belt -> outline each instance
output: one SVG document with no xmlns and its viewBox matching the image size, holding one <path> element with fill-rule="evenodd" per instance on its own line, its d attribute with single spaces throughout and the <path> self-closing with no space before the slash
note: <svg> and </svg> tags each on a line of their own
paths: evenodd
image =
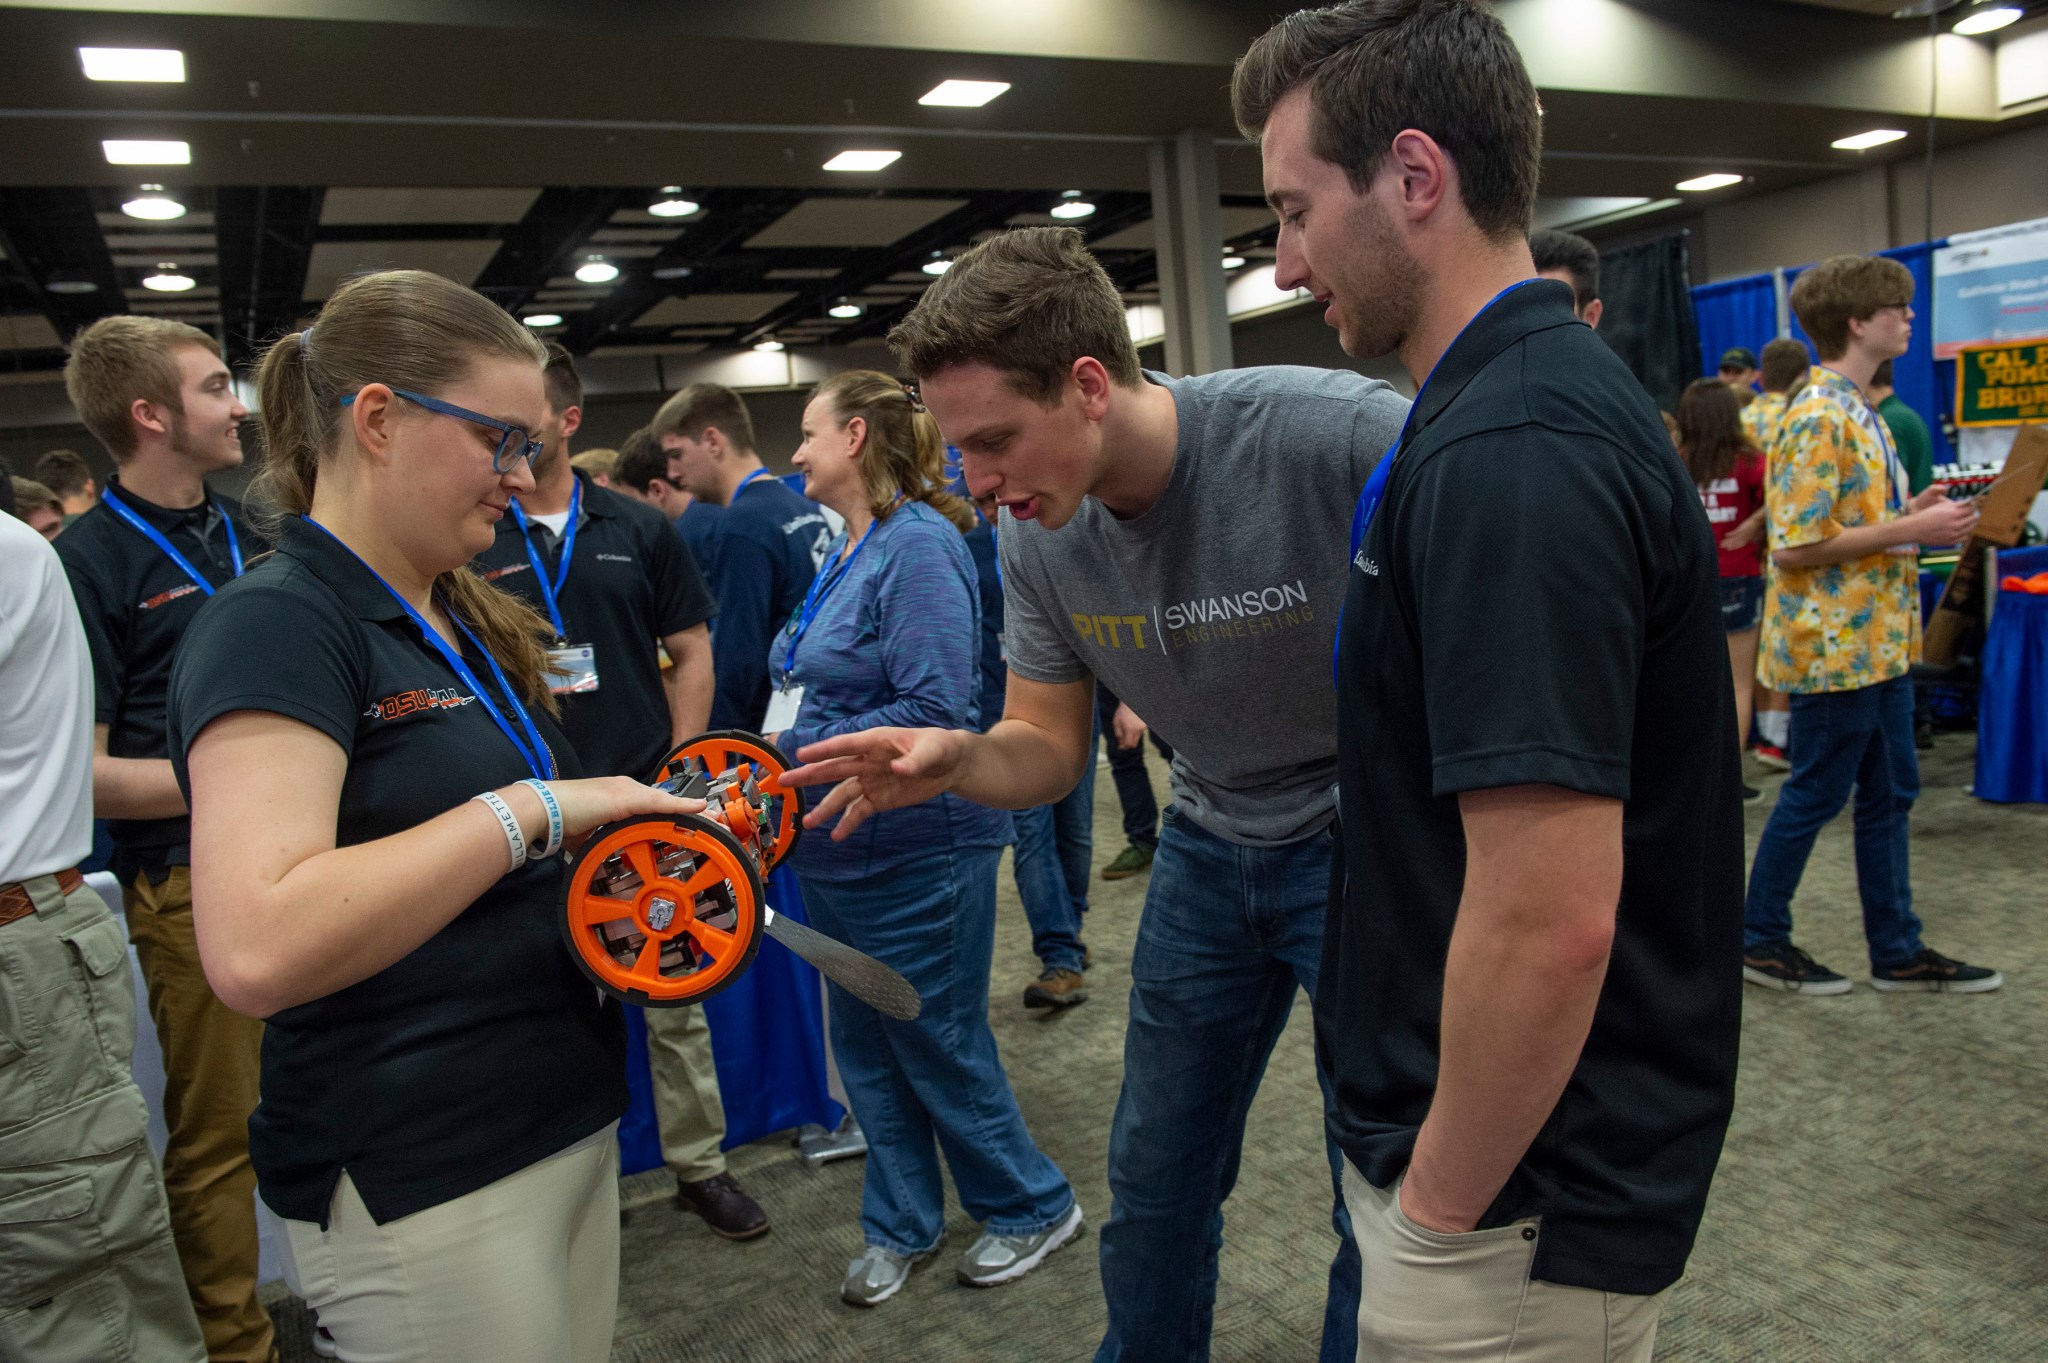
<svg viewBox="0 0 2048 1363">
<path fill-rule="evenodd" d="M 19 882 L 0 886 L 0 927 L 34 913 L 35 906 L 25 883 Z M 61 892 L 67 895 L 75 891 L 83 885 L 85 879 L 75 867 L 55 872 L 55 878 Z"/>
</svg>

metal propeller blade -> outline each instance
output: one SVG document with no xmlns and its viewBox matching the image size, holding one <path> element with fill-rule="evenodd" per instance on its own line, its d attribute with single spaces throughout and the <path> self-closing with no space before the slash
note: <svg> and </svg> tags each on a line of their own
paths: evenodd
<svg viewBox="0 0 2048 1363">
<path fill-rule="evenodd" d="M 832 938 L 769 910 L 765 910 L 765 929 L 767 933 L 865 1003 L 898 1020 L 915 1020 L 920 1014 L 920 1002 L 917 992 L 901 975 L 874 958 Z"/>
</svg>

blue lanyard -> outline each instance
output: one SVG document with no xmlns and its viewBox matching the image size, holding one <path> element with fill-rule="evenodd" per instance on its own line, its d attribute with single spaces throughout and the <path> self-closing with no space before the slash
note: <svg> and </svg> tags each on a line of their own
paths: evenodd
<svg viewBox="0 0 2048 1363">
<path fill-rule="evenodd" d="M 170 542 L 164 534 L 146 521 L 116 496 L 113 487 L 108 487 L 101 493 L 101 499 L 115 514 L 148 539 L 194 582 L 203 593 L 210 597 L 216 589 Z M 243 560 L 231 518 L 223 512 L 222 517 L 229 548 L 234 577 L 238 578 L 244 571 Z"/>
<path fill-rule="evenodd" d="M 881 518 L 875 518 L 851 552 L 834 570 L 822 572 L 815 576 L 803 604 L 788 626 L 790 638 L 785 655 L 783 672 L 785 689 L 793 677 L 798 646 L 822 607 L 825 597 L 848 573 L 881 522 Z M 899 493 L 897 504 L 904 499 Z"/>
<path fill-rule="evenodd" d="M 1896 516 L 1904 510 L 1900 490 L 1907 477 L 1904 467 L 1886 433 L 1887 429 L 1881 414 L 1854 382 L 1829 366 L 1823 364 L 1814 366 L 1837 376 L 1856 389 L 1858 396 L 1872 416 L 1871 430 L 1876 436 L 1885 456 L 1886 498 L 1887 511 Z"/>
<path fill-rule="evenodd" d="M 547 781 L 557 776 L 553 754 L 540 737 L 530 715 L 513 690 L 499 663 L 451 608 L 448 616 L 485 661 L 525 735 L 524 740 L 513 728 L 460 654 L 401 596 L 349 547 L 308 515 L 300 517 L 306 523 L 326 534 L 345 550 L 383 586 L 458 678 L 468 687 L 478 703 L 518 751 L 536 778 Z"/>
<path fill-rule="evenodd" d="M 1365 537 L 1380 507 L 1394 463 L 1409 441 L 1417 415 L 1422 409 L 1428 385 L 1443 358 L 1451 353 L 1472 325 L 1510 293 L 1537 280 L 1527 279 L 1508 286 L 1497 294 L 1465 324 L 1425 379 L 1417 394 L 1395 443 L 1375 466 L 1359 497 L 1354 513 L 1350 541 L 1350 560 L 1355 562 Z M 1338 661 L 1343 623 L 1343 612 L 1340 604 L 1336 639 L 1333 643 L 1332 662 L 1333 686 L 1340 683 Z"/>
<path fill-rule="evenodd" d="M 546 608 L 559 640 L 566 641 L 567 632 L 558 604 L 558 597 L 565 587 L 579 526 L 582 481 L 573 478 L 573 490 L 555 578 L 550 582 L 542 559 L 532 543 L 528 521 L 516 497 L 511 499 L 510 506 L 521 531 L 522 539 Z"/>
<path fill-rule="evenodd" d="M 747 475 L 735 489 L 729 502 L 736 502 L 738 495 L 757 479 L 767 478 L 771 476 L 768 470 L 764 467 L 756 470 Z"/>
</svg>

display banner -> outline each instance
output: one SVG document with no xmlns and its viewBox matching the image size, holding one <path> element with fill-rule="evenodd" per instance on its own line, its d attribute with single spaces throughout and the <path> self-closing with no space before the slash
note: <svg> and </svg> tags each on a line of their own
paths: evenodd
<svg viewBox="0 0 2048 1363">
<path fill-rule="evenodd" d="M 1951 237 L 1932 257 L 1934 358 L 1954 359 L 1962 348 L 2000 342 L 2048 339 L 2048 217 Z"/>
<path fill-rule="evenodd" d="M 2048 421 L 2048 341 L 2023 344 L 1967 347 L 1957 353 L 1957 397 L 1955 415 L 1959 427 L 2002 426 L 2025 422 Z"/>
</svg>

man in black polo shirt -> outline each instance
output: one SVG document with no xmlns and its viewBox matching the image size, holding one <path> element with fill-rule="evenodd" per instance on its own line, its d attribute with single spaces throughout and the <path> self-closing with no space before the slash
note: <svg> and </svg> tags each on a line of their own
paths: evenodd
<svg viewBox="0 0 2048 1363">
<path fill-rule="evenodd" d="M 542 454 L 533 461 L 534 491 L 512 502 L 512 514 L 498 522 L 496 541 L 475 563 L 495 585 L 528 598 L 557 629 L 555 678 L 563 728 L 589 776 L 623 775 L 645 780 L 673 746 L 706 730 L 714 682 L 708 623 L 717 610 L 687 547 L 658 511 L 597 485 L 570 465 L 568 444 L 581 422 L 582 385 L 571 357 L 560 345 L 549 345 Z M 646 1010 L 652 1075 L 665 1159 L 679 1179 L 678 1200 L 727 1238 L 751 1238 L 768 1231 L 766 1215 L 728 1174 L 721 1148 L 726 1128 L 707 1024 L 695 1006 Z M 674 663 L 666 681 L 658 662 L 657 640 Z"/>
<path fill-rule="evenodd" d="M 1647 1361 L 1664 1292 L 1684 1271 L 1731 1108 L 1739 1021 L 1742 834 L 1732 696 L 1723 679 L 1715 549 L 1696 494 L 1639 384 L 1573 314 L 1570 288 L 1536 275 L 1524 234 L 1536 190 L 1540 137 L 1536 92 L 1503 26 L 1475 0 L 1358 0 L 1281 20 L 1239 63 L 1233 93 L 1240 126 L 1261 139 L 1268 196 L 1280 217 L 1278 284 L 1311 289 L 1351 355 L 1397 353 L 1421 389 L 1399 446 L 1379 464 L 1359 503 L 1338 658 L 1341 853 L 1316 1004 L 1319 1047 L 1337 1090 L 1332 1133 L 1348 1158 L 1345 1191 L 1361 1253 L 1360 1360 L 1512 1357 Z"/>
<path fill-rule="evenodd" d="M 142 966 L 166 1072 L 164 1177 L 182 1268 L 212 1359 L 263 1363 L 275 1347 L 271 1323 L 257 1299 L 258 1239 L 246 1126 L 257 1101 L 261 1023 L 229 1010 L 215 997 L 202 968 L 192 922 L 187 808 L 169 762 L 164 713 L 173 659 L 185 631 L 204 603 L 262 548 L 234 501 L 208 492 L 205 476 L 242 463 L 238 424 L 248 416 L 210 336 L 192 327 L 159 319 L 118 315 L 98 321 L 75 337 L 66 370 L 67 391 L 85 426 L 107 447 L 119 470 L 102 495 L 57 541 L 91 648 L 95 686 L 94 810 L 109 822 L 130 934 Z"/>
</svg>

